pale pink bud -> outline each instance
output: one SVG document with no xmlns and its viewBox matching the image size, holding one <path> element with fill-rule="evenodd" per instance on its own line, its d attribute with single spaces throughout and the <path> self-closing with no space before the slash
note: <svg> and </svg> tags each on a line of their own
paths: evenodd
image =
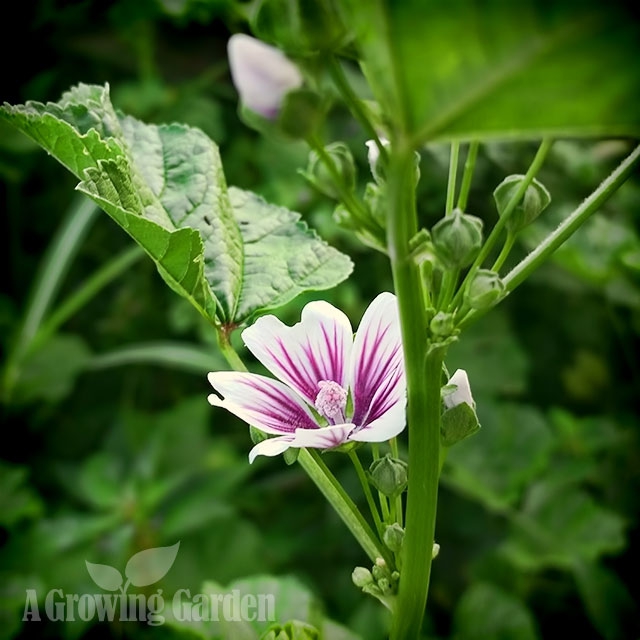
<svg viewBox="0 0 640 640">
<path fill-rule="evenodd" d="M 234 34 L 228 42 L 228 54 L 232 79 L 242 102 L 247 108 L 271 120 L 277 117 L 284 97 L 288 92 L 301 86 L 304 81 L 299 70 L 281 51 L 261 41 L 244 34 Z"/>
</svg>

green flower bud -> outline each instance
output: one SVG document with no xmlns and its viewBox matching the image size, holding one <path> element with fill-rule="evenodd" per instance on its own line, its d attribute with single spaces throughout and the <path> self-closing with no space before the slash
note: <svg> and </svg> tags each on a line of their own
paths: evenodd
<svg viewBox="0 0 640 640">
<path fill-rule="evenodd" d="M 358 566 L 353 570 L 352 575 L 352 580 L 355 586 L 362 588 L 374 582 L 373 574 L 367 569 L 363 567 Z"/>
<path fill-rule="evenodd" d="M 325 109 L 321 97 L 316 93 L 308 89 L 301 88 L 290 91 L 284 95 L 277 119 L 278 129 L 288 137 L 296 139 L 304 139 L 317 130 L 325 115 Z"/>
<path fill-rule="evenodd" d="M 430 329 L 433 335 L 439 337 L 446 337 L 451 335 L 454 329 L 454 318 L 453 314 L 440 311 L 432 318 L 430 325 Z"/>
<path fill-rule="evenodd" d="M 367 183 L 363 199 L 368 211 L 372 217 L 380 227 L 385 228 L 386 224 L 387 199 L 385 190 L 383 186 L 373 183 Z"/>
<path fill-rule="evenodd" d="M 310 151 L 307 169 L 301 174 L 322 193 L 336 200 L 340 198 L 334 177 L 316 151 Z M 356 171 L 353 158 L 347 145 L 342 142 L 335 142 L 325 146 L 325 151 L 329 156 L 342 178 L 343 183 L 351 192 L 355 187 Z"/>
<path fill-rule="evenodd" d="M 297 55 L 305 55 L 320 51 L 327 52 L 338 50 L 348 43 L 351 35 L 340 18 L 341 14 L 337 0 L 315 0 L 311 3 L 307 0 L 259 0 L 255 8 L 251 21 L 252 31 L 260 38 L 276 44 L 284 50 Z"/>
<path fill-rule="evenodd" d="M 432 239 L 437 255 L 445 268 L 463 268 L 471 264 L 479 252 L 482 244 L 482 230 L 483 224 L 482 220 L 474 216 L 464 213 L 457 208 L 451 214 L 439 221 L 433 228 L 431 233 Z"/>
<path fill-rule="evenodd" d="M 320 640 L 320 633 L 315 627 L 307 623 L 297 620 L 291 620 L 283 624 L 276 623 L 272 625 L 260 636 L 260 640 Z"/>
<path fill-rule="evenodd" d="M 406 488 L 408 480 L 408 465 L 402 460 L 393 458 L 388 454 L 376 460 L 370 465 L 368 477 L 373 486 L 384 495 L 390 497 L 394 497 L 400 494 Z"/>
<path fill-rule="evenodd" d="M 385 562 L 382 558 L 377 558 L 375 563 L 372 569 L 372 574 L 377 583 L 381 580 L 385 580 L 389 581 L 391 577 L 391 574 Z"/>
<path fill-rule="evenodd" d="M 434 542 L 433 544 L 432 551 L 432 559 L 435 559 L 439 554 L 440 550 L 440 546 L 439 544 Z"/>
<path fill-rule="evenodd" d="M 468 286 L 465 292 L 465 300 L 472 308 L 482 310 L 488 309 L 498 303 L 505 295 L 505 286 L 498 274 L 492 271 L 484 269 L 479 269 Z"/>
<path fill-rule="evenodd" d="M 383 536 L 383 542 L 389 549 L 395 553 L 399 552 L 401 550 L 405 532 L 403 528 L 398 523 L 394 523 L 386 527 Z"/>
<path fill-rule="evenodd" d="M 360 241 L 364 244 L 382 253 L 386 254 L 386 237 L 384 229 L 380 227 L 376 230 L 371 230 L 368 228 L 364 228 L 360 221 L 353 217 L 352 215 L 344 205 L 340 204 L 336 208 L 333 213 L 333 218 L 336 223 L 344 228 L 354 232 Z"/>
<path fill-rule="evenodd" d="M 522 229 L 532 223 L 549 204 L 551 200 L 549 191 L 535 178 L 527 188 L 521 202 L 511 212 L 505 224 L 507 230 L 513 234 L 517 233 Z M 502 183 L 494 190 L 494 197 L 499 215 L 502 217 L 509 202 L 520 186 L 526 176 L 520 175 L 511 175 L 504 179 Z"/>
<path fill-rule="evenodd" d="M 387 168 L 385 160 L 381 155 L 379 147 L 374 139 L 366 140 L 367 151 L 368 150 L 367 156 L 372 176 L 378 185 L 386 183 Z M 380 138 L 380 141 L 385 149 L 389 152 L 389 141 L 384 138 Z"/>
</svg>

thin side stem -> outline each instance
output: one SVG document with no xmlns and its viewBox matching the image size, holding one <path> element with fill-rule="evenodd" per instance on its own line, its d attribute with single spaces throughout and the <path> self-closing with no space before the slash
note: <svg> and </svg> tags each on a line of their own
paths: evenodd
<svg viewBox="0 0 640 640">
<path fill-rule="evenodd" d="M 464 212 L 466 208 L 471 184 L 476 162 L 479 145 L 479 141 L 472 141 L 469 146 L 460 190 L 458 198 L 457 208 Z"/>
<path fill-rule="evenodd" d="M 381 543 L 355 504 L 322 460 L 318 452 L 312 449 L 301 449 L 298 456 L 298 462 L 316 485 L 338 514 L 371 560 L 375 563 L 376 559 L 382 557 L 389 566 L 393 566 L 393 560 L 387 549 Z M 244 372 L 248 371 L 246 367 L 232 346 L 230 339 L 230 331 L 220 326 L 218 332 L 218 340 L 222 353 L 233 370 Z"/>
<path fill-rule="evenodd" d="M 400 526 L 403 526 L 403 511 L 402 494 L 400 494 L 395 498 L 396 508 L 396 520 Z M 399 454 L 397 438 L 393 437 L 389 442 L 391 453 L 394 458 L 399 458 Z"/>
<path fill-rule="evenodd" d="M 632 152 L 599 186 L 593 193 L 589 196 L 548 236 L 507 275 L 504 280 L 507 289 L 510 293 L 520 284 L 569 238 L 584 222 L 608 200 L 627 179 L 640 161 L 640 144 Z"/>
<path fill-rule="evenodd" d="M 389 553 L 378 540 L 375 534 L 351 499 L 320 457 L 319 453 L 313 449 L 301 449 L 298 458 L 300 464 L 333 507 L 372 561 L 373 563 L 378 558 L 383 558 L 389 567 L 394 565 Z"/>
<path fill-rule="evenodd" d="M 320 141 L 315 138 L 310 138 L 306 141 L 316 153 L 331 175 L 334 181 L 334 185 L 340 197 L 342 203 L 362 226 L 367 229 L 376 236 L 380 234 L 381 230 L 372 221 L 370 217 L 363 207 L 350 190 L 345 185 L 338 168 Z"/>
<path fill-rule="evenodd" d="M 342 66 L 339 61 L 335 56 L 331 56 L 329 60 L 329 71 L 335 84 L 352 113 L 361 125 L 369 137 L 374 140 L 379 150 L 381 158 L 387 159 L 387 151 L 366 113 L 361 101 L 353 90 L 345 74 Z"/>
<path fill-rule="evenodd" d="M 499 255 L 493 265 L 491 270 L 498 273 L 504 262 L 510 253 L 514 245 L 515 241 L 515 235 L 511 233 L 508 233 L 506 238 L 505 243 Z"/>
<path fill-rule="evenodd" d="M 448 308 L 451 310 L 458 304 L 468 283 L 472 280 L 476 272 L 484 262 L 494 247 L 500 236 L 510 215 L 518 204 L 522 199 L 527 189 L 540 169 L 553 143 L 551 139 L 545 138 L 541 143 L 539 148 L 528 170 L 518 188 L 507 204 L 503 213 L 499 218 L 472 265 Z"/>
<path fill-rule="evenodd" d="M 370 484 L 368 480 L 364 469 L 357 455 L 356 451 L 352 451 L 348 454 L 353 464 L 359 479 L 373 519 L 379 537 L 381 538 L 384 531 L 383 523 L 382 522 L 372 494 Z"/>
<path fill-rule="evenodd" d="M 631 153 L 599 186 L 594 192 L 583 201 L 565 220 L 513 269 L 503 279 L 507 292 L 511 292 L 540 266 L 594 213 L 622 186 L 640 162 L 640 144 Z M 458 325 L 463 328 L 481 316 L 483 312 L 471 310 Z"/>
<path fill-rule="evenodd" d="M 448 216 L 452 213 L 454 206 L 457 175 L 457 171 L 460 147 L 459 142 L 453 142 L 451 145 L 449 169 L 448 177 L 446 201 L 445 211 L 445 215 Z"/>
</svg>

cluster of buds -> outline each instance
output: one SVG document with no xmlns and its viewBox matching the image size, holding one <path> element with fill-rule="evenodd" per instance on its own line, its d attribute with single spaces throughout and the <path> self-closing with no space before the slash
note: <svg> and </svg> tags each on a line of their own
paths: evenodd
<svg viewBox="0 0 640 640">
<path fill-rule="evenodd" d="M 361 588 L 363 592 L 368 594 L 376 598 L 390 610 L 393 610 L 393 606 L 397 591 L 400 575 L 398 571 L 391 571 L 387 566 L 383 558 L 377 558 L 371 570 L 359 566 L 354 569 L 352 573 L 352 580 L 355 586 Z"/>
</svg>

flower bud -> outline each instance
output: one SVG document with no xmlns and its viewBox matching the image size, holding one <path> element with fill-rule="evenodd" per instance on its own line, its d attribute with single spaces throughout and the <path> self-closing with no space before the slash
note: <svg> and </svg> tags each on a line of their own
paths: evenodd
<svg viewBox="0 0 640 640">
<path fill-rule="evenodd" d="M 388 454 L 381 458 L 375 460 L 371 465 L 369 469 L 369 479 L 373 486 L 384 495 L 390 497 L 394 497 L 400 494 L 406 488 L 408 480 L 408 465 L 402 460 L 393 458 Z"/>
<path fill-rule="evenodd" d="M 383 536 L 383 542 L 389 549 L 395 553 L 400 552 L 404 538 L 405 532 L 403 528 L 397 523 L 394 523 L 386 527 Z"/>
<path fill-rule="evenodd" d="M 373 576 L 369 570 L 363 567 L 358 566 L 353 570 L 352 575 L 352 580 L 355 586 L 361 588 L 373 583 L 374 581 Z"/>
<path fill-rule="evenodd" d="M 475 409 L 475 403 L 473 399 L 467 374 L 465 370 L 461 369 L 457 369 L 451 377 L 443 391 L 443 402 L 446 408 L 449 409 L 459 405 L 465 403 Z"/>
<path fill-rule="evenodd" d="M 305 55 L 319 51 L 326 52 L 336 51 L 345 45 L 351 37 L 340 17 L 341 13 L 336 0 L 315 0 L 311 3 L 307 0 L 258 0 L 251 21 L 252 31 L 261 39 L 272 42 L 288 52 L 298 55 Z"/>
<path fill-rule="evenodd" d="M 443 446 L 449 447 L 473 434 L 479 430 L 480 426 L 475 410 L 475 403 L 472 396 L 467 375 L 464 370 L 458 369 L 450 379 L 448 383 L 443 389 L 443 403 L 446 409 L 442 415 L 441 428 L 441 441 Z"/>
<path fill-rule="evenodd" d="M 448 337 L 453 333 L 454 327 L 454 318 L 453 314 L 440 311 L 432 318 L 430 325 L 430 329 L 433 335 L 439 337 Z"/>
<path fill-rule="evenodd" d="M 371 139 L 366 141 L 366 144 L 368 151 L 367 155 L 371 173 L 376 183 L 381 184 L 386 183 L 387 171 L 387 163 L 383 157 L 381 157 L 380 150 L 375 140 Z M 390 144 L 388 140 L 384 138 L 380 138 L 380 141 L 385 149 L 389 151 Z"/>
<path fill-rule="evenodd" d="M 281 51 L 261 41 L 244 34 L 234 34 L 228 41 L 228 55 L 232 79 L 244 106 L 268 120 L 276 120 L 284 98 L 289 91 L 299 88 L 303 83 L 302 75 L 294 63 L 289 60 Z"/>
<path fill-rule="evenodd" d="M 433 243 L 437 254 L 445 268 L 463 268 L 471 264 L 479 252 L 482 244 L 482 230 L 483 224 L 482 220 L 474 216 L 464 213 L 456 208 L 452 213 L 441 220 L 433 227 L 431 234 Z"/>
<path fill-rule="evenodd" d="M 307 169 L 302 174 L 314 187 L 324 194 L 336 200 L 340 198 L 339 192 L 336 186 L 336 180 L 316 151 L 312 150 L 309 155 Z M 350 192 L 355 188 L 356 171 L 353 158 L 347 145 L 342 142 L 335 142 L 325 146 L 325 151 L 328 155 L 341 176 L 343 183 Z"/>
<path fill-rule="evenodd" d="M 432 559 L 435 559 L 439 554 L 440 550 L 440 546 L 439 544 L 434 542 L 433 544 L 432 551 Z"/>
<path fill-rule="evenodd" d="M 465 301 L 474 309 L 483 310 L 490 308 L 499 302 L 505 295 L 505 286 L 498 274 L 490 270 L 484 269 L 479 269 L 466 289 L 464 296 Z"/>
<path fill-rule="evenodd" d="M 507 230 L 513 234 L 517 233 L 522 229 L 532 223 L 549 204 L 551 200 L 549 191 L 535 178 L 527 188 L 521 202 L 511 212 L 505 224 Z M 508 203 L 515 194 L 526 176 L 520 175 L 511 175 L 504 179 L 502 183 L 494 190 L 494 197 L 499 215 L 503 216 Z"/>
</svg>

